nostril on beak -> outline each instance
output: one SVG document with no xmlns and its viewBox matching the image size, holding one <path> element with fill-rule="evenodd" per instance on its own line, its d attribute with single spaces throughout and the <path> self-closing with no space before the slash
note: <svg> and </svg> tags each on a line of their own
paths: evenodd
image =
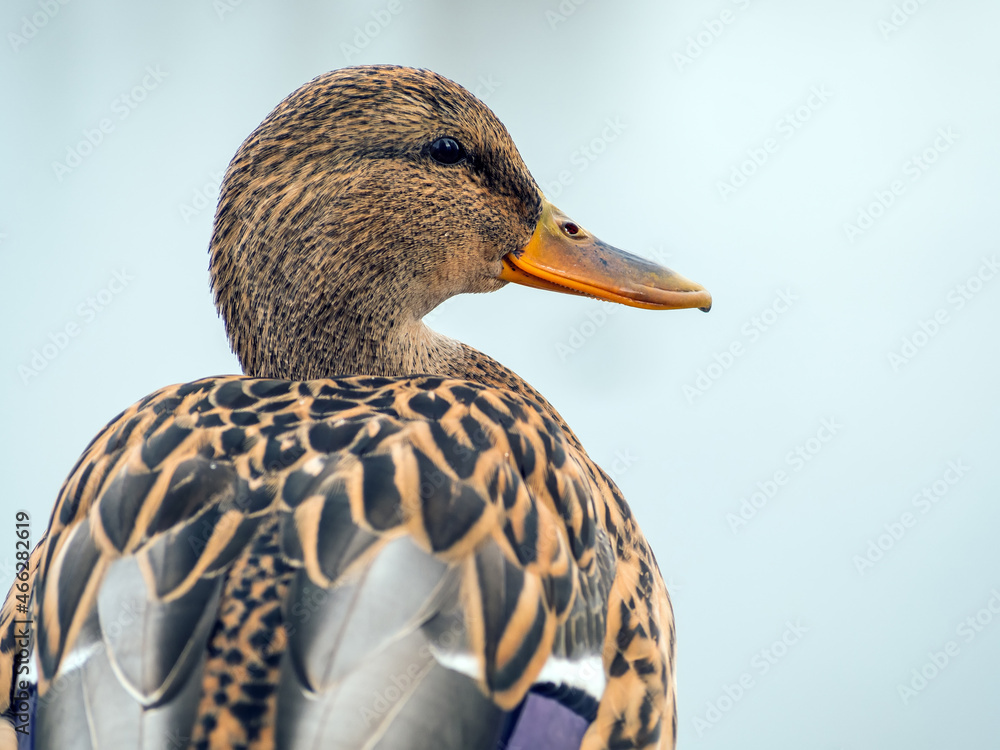
<svg viewBox="0 0 1000 750">
<path fill-rule="evenodd" d="M 569 221 L 562 224 L 563 231 L 567 234 L 571 236 L 577 235 L 580 231 L 580 227 L 573 222 Z"/>
</svg>

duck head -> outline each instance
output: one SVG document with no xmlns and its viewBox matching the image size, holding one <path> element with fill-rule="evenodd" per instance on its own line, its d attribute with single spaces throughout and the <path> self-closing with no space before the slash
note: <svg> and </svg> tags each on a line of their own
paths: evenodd
<svg viewBox="0 0 1000 750">
<path fill-rule="evenodd" d="M 459 293 L 496 291 L 509 282 L 655 309 L 711 307 L 709 292 L 674 272 L 600 242 L 545 199 L 502 124 L 487 107 L 463 87 L 430 71 L 391 66 L 364 66 L 337 70 L 314 79 L 283 100 L 243 143 L 228 168 L 221 190 L 210 251 L 212 287 L 233 348 L 248 375 L 299 379 L 351 374 L 396 375 L 431 373 L 461 377 L 461 345 L 428 329 L 420 319 L 443 301 Z"/>
</svg>

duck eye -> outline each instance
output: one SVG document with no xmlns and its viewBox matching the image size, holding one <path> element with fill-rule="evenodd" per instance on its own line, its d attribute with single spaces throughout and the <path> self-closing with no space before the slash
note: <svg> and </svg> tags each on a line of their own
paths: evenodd
<svg viewBox="0 0 1000 750">
<path fill-rule="evenodd" d="M 430 156 L 436 161 L 445 165 L 453 165 L 458 163 L 466 158 L 466 153 L 464 149 L 454 138 L 448 137 L 442 137 L 433 142 L 429 148 Z"/>
</svg>

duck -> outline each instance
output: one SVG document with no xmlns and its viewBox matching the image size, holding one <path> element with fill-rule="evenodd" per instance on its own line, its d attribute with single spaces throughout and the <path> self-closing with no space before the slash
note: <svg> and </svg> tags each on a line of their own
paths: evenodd
<svg viewBox="0 0 1000 750">
<path fill-rule="evenodd" d="M 224 175 L 210 243 L 210 276 L 215 302 L 244 374 L 210 377 L 157 390 L 112 418 L 86 448 L 60 490 L 47 530 L 19 571 L 0 616 L 0 709 L 5 719 L 0 748 L 332 748 L 469 750 L 673 748 L 676 740 L 675 627 L 669 596 L 652 551 L 621 492 L 550 403 L 519 376 L 482 352 L 431 330 L 422 319 L 457 294 L 495 292 L 510 283 L 655 310 L 712 307 L 705 288 L 668 269 L 604 243 L 547 201 L 497 116 L 461 85 L 428 70 L 378 64 L 345 68 L 318 76 L 285 98 L 243 142 Z M 531 310 L 511 308 L 505 313 L 522 325 Z"/>
</svg>

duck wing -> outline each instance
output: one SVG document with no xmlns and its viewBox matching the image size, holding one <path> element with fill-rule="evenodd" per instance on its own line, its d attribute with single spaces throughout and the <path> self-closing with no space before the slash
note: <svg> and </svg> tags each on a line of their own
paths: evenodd
<svg viewBox="0 0 1000 750">
<path fill-rule="evenodd" d="M 33 612 L 38 694 L 33 730 L 34 747 L 95 748 L 468 748 L 577 746 L 586 731 L 590 747 L 605 747 L 617 735 L 621 747 L 658 746 L 668 670 L 657 625 L 662 607 L 642 559 L 621 563 L 622 532 L 632 521 L 604 503 L 608 482 L 538 404 L 508 392 L 459 380 L 362 378 L 293 382 L 232 376 L 206 379 L 156 392 L 113 419 L 88 447 L 61 490 L 49 529 L 33 556 Z M 6 682 L 14 666 L 13 609 L 9 597 L 0 624 L 0 677 Z"/>
</svg>

